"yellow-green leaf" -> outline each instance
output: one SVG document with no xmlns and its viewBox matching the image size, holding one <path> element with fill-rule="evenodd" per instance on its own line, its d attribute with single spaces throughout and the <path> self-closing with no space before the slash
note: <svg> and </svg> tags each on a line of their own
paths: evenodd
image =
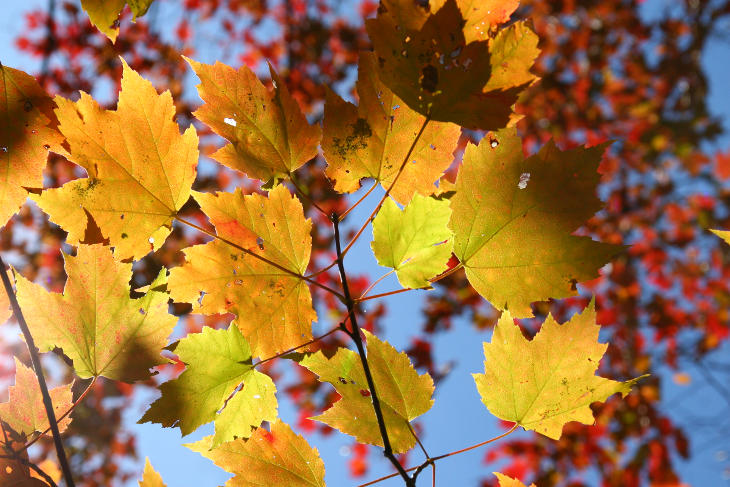
<svg viewBox="0 0 730 487">
<path fill-rule="evenodd" d="M 730 231 L 725 230 L 721 230 L 711 229 L 710 231 L 719 237 L 723 239 L 726 243 L 730 244 Z"/>
<path fill-rule="evenodd" d="M 44 432 L 49 426 L 42 395 L 36 375 L 31 368 L 27 367 L 15 357 L 16 366 L 15 385 L 8 388 L 9 402 L 0 403 L 0 420 L 18 434 L 28 436 L 35 432 Z M 72 398 L 71 383 L 50 390 L 49 392 L 55 414 L 57 419 L 67 412 L 72 404 Z M 59 429 L 62 433 L 71 422 L 70 415 L 58 422 Z"/>
<path fill-rule="evenodd" d="M 532 430 L 554 439 L 560 438 L 564 424 L 571 421 L 577 421 L 590 426 L 595 421 L 590 406 L 593 402 L 602 401 L 615 393 L 628 394 L 634 384 L 644 376 L 624 382 L 619 382 L 594 375 L 608 345 L 598 343 L 599 327 L 596 323 L 595 303 L 591 303 L 581 314 L 577 314 L 569 321 L 560 326 L 549 314 L 533 341 L 527 340 L 509 312 L 505 311 L 495 327 L 491 343 L 484 342 L 485 374 L 473 374 L 482 401 L 492 414 L 503 420 L 515 422 L 527 430 Z"/>
<path fill-rule="evenodd" d="M 59 346 L 73 362 L 76 373 L 82 378 L 101 376 L 127 382 L 149 378 L 149 368 L 166 362 L 160 353 L 177 321 L 168 311 L 168 294 L 154 290 L 165 286 L 166 280 L 164 267 L 144 297 L 131 300 L 129 282 L 132 276 L 132 263 L 121 263 L 113 257 L 109 248 L 101 245 L 79 245 L 76 256 L 64 255 L 67 279 L 63 294 L 50 292 L 16 273 L 16 283 L 18 300 L 37 346 L 43 351 L 49 351 Z"/>
<path fill-rule="evenodd" d="M 596 196 L 596 189 L 599 179 L 597 168 L 607 144 L 561 152 L 551 141 L 534 156 L 523 159 L 521 142 L 514 129 L 506 129 L 495 134 L 484 137 L 478 146 L 468 145 L 456 182 L 457 190 L 451 201 L 452 214 L 450 226 L 454 233 L 454 252 L 466 269 L 466 275 L 473 287 L 497 308 L 508 309 L 512 315 L 519 318 L 532 316 L 530 302 L 576 295 L 575 283 L 597 277 L 599 269 L 623 247 L 593 241 L 590 237 L 576 236 L 572 233 L 603 206 Z"/>
<path fill-rule="evenodd" d="M 186 261 L 184 265 L 171 270 L 169 289 L 174 301 L 191 303 L 195 313 L 210 314 L 230 312 L 237 315 L 236 323 L 250 344 L 254 356 L 267 357 L 305 342 L 311 338 L 311 323 L 317 319 L 312 303 L 310 291 L 304 280 L 258 259 L 223 241 L 218 240 L 185 249 Z M 280 185 L 271 190 L 267 196 L 257 194 L 245 195 L 239 190 L 233 193 L 195 193 L 195 198 L 215 226 L 219 236 L 298 275 L 303 275 L 309 262 L 312 243 L 310 234 L 312 222 L 304 217 L 301 202 Z"/>
<path fill-rule="evenodd" d="M 303 437 L 294 433 L 288 425 L 278 420 L 271 423 L 271 431 L 258 427 L 248 440 L 239 439 L 225 443 L 215 448 L 210 448 L 211 437 L 207 437 L 197 442 L 185 446 L 211 460 L 226 471 L 236 475 L 226 482 L 225 487 L 257 487 L 269 485 L 279 487 L 325 487 L 324 477 L 325 471 L 324 464 L 316 448 L 311 447 Z"/>
<path fill-rule="evenodd" d="M 142 480 L 139 483 L 139 487 L 166 487 L 166 485 L 163 481 L 159 473 L 155 471 L 150 462 L 148 457 L 146 458 L 144 471 Z"/>
<path fill-rule="evenodd" d="M 276 389 L 272 379 L 254 369 L 249 345 L 236 326 L 231 326 L 226 330 L 216 330 L 205 327 L 201 333 L 190 334 L 178 342 L 174 350 L 180 360 L 186 364 L 186 370 L 177 378 L 160 385 L 162 396 L 151 405 L 140 421 L 158 423 L 166 427 L 178 426 L 183 435 L 187 435 L 202 425 L 215 420 L 215 435 L 212 440 L 212 448 L 235 438 L 250 437 L 253 428 L 260 426 L 263 421 L 274 421 L 277 415 Z M 241 383 L 243 388 L 236 392 Z"/>
<path fill-rule="evenodd" d="M 409 422 L 428 411 L 433 403 L 432 396 L 434 389 L 432 378 L 426 373 L 420 375 L 416 372 L 406 354 L 398 351 L 388 343 L 382 341 L 367 331 L 363 331 L 367 340 L 367 357 L 382 410 L 391 445 L 395 453 L 402 453 L 413 447 L 416 441 L 409 427 Z M 302 358 L 300 364 L 319 376 L 320 381 L 331 383 L 342 398 L 321 415 L 313 418 L 356 438 L 359 442 L 383 446 L 370 392 L 359 355 L 350 349 L 339 348 L 334 356 L 328 358 L 320 351 Z"/>
<path fill-rule="evenodd" d="M 202 81 L 198 86 L 198 92 L 205 103 L 193 114 L 217 133 L 231 142 L 211 155 L 214 159 L 229 167 L 245 173 L 250 177 L 265 181 L 282 179 L 316 156 L 321 136 L 320 125 L 309 125 L 298 104 L 271 66 L 270 70 L 274 87 L 273 91 L 268 90 L 248 67 L 244 65 L 237 70 L 219 62 L 212 66 L 186 59 Z"/>
<path fill-rule="evenodd" d="M 21 71 L 0 64 L 0 169 L 0 226 L 4 225 L 17 211 L 26 199 L 28 192 L 27 188 L 43 188 L 43 170 L 46 164 L 48 150 L 64 153 L 61 145 L 63 138 L 56 128 L 57 121 L 53 111 L 55 105 L 49 96 L 33 77 Z"/>
<path fill-rule="evenodd" d="M 360 55 L 357 89 L 359 97 L 359 107 L 347 102 L 331 91 L 327 91 L 324 117 L 322 146 L 328 165 L 326 171 L 327 176 L 335 181 L 334 188 L 340 192 L 351 192 L 359 189 L 361 178 L 374 178 L 386 188 L 390 187 L 403 161 L 425 120 L 424 116 L 411 109 L 381 82 L 376 71 L 377 60 L 374 54 L 363 51 Z M 399 203 L 406 204 L 415 193 L 430 195 L 437 190 L 435 183 L 453 161 L 453 154 L 460 135 L 460 127 L 454 124 L 438 122 L 429 122 L 415 146 L 391 194 Z"/>
<path fill-rule="evenodd" d="M 373 240 L 371 244 L 374 254 L 380 265 L 393 268 L 402 286 L 406 288 L 417 288 L 429 286 L 429 280 L 445 270 L 453 248 L 452 233 L 447 226 L 451 213 L 448 200 L 442 200 L 416 195 L 402 212 L 391 198 L 387 199 L 373 222 Z"/>
<path fill-rule="evenodd" d="M 410 0 L 383 0 L 377 18 L 366 20 L 366 27 L 377 55 L 381 79 L 399 97 L 415 110 L 435 120 L 453 122 L 471 129 L 493 130 L 504 127 L 513 121 L 512 107 L 521 91 L 529 85 L 525 80 L 525 67 L 529 68 L 535 56 L 533 42 L 490 42 L 488 38 L 496 25 L 488 25 L 483 14 L 475 14 L 474 2 L 450 0 L 424 6 Z M 488 19 L 497 23 L 511 10 L 512 1 L 499 16 Z M 490 84 L 492 74 L 499 77 L 501 81 Z M 516 74 L 514 81 L 509 82 L 511 72 Z M 488 6 L 479 4 L 478 9 L 485 8 L 489 12 Z"/>
<path fill-rule="evenodd" d="M 144 15 L 154 0 L 81 0 L 82 7 L 87 13 L 92 24 L 98 28 L 103 33 L 113 42 L 115 42 L 119 32 L 119 16 L 126 3 L 128 4 L 135 18 Z"/>
<path fill-rule="evenodd" d="M 51 219 L 68 232 L 67 243 L 74 245 L 84 240 L 89 224 L 87 213 L 91 215 L 105 237 L 115 249 L 115 255 L 122 259 L 138 259 L 161 246 L 170 232 L 173 218 L 189 198 L 191 185 L 195 178 L 198 158 L 198 137 L 192 125 L 181 136 L 178 125 L 174 121 L 175 109 L 169 90 L 158 96 L 153 86 L 125 64 L 117 110 L 104 110 L 87 94 L 82 92 L 78 102 L 56 97 L 61 131 L 68 141 L 72 160 L 86 169 L 89 177 L 72 181 L 57 189 L 50 189 L 32 197 Z"/>
</svg>

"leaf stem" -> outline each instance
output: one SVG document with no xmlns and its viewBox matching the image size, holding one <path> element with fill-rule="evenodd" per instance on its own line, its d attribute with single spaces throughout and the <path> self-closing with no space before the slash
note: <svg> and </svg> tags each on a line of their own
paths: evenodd
<svg viewBox="0 0 730 487">
<path fill-rule="evenodd" d="M 405 288 L 375 295 L 364 297 L 368 292 L 363 293 L 360 298 L 356 298 L 356 302 L 361 302 L 373 299 L 381 298 L 413 290 L 416 290 L 412 288 Z M 434 283 L 448 276 L 461 269 L 463 266 L 460 262 L 459 264 L 439 275 L 429 280 L 430 283 Z"/>
<path fill-rule="evenodd" d="M 352 332 L 350 336 L 355 343 L 359 354 L 372 399 L 373 407 L 375 413 L 384 447 L 384 456 L 388 458 L 405 481 L 407 487 L 416 487 L 413 479 L 409 476 L 393 453 L 386 427 L 384 418 L 371 372 L 357 322 L 355 311 L 356 302 L 351 297 L 344 265 L 344 256 L 342 253 L 339 228 L 339 218 L 337 214 L 333 214 L 331 220 L 334 226 L 335 240 L 337 255 L 337 262 L 341 280 L 343 292 L 345 299 L 344 303 L 347 307 L 352 327 Z"/>
<path fill-rule="evenodd" d="M 363 195 L 349 208 L 345 212 L 339 216 L 339 222 L 343 221 L 348 214 L 353 210 L 366 198 L 367 198 L 377 186 L 378 182 L 376 179 L 373 184 L 369 190 Z"/>
<path fill-rule="evenodd" d="M 202 227 L 179 216 L 175 216 L 176 220 L 197 230 L 211 237 L 219 240 L 239 250 L 288 274 L 294 277 L 304 280 L 313 285 L 319 287 L 328 292 L 336 296 L 342 301 L 344 302 L 344 296 L 337 291 L 329 287 L 314 280 L 310 277 L 304 276 L 296 272 L 290 270 L 264 257 L 229 240 L 209 231 Z"/>
<path fill-rule="evenodd" d="M 14 292 L 2 257 L 0 257 L 0 274 L 14 314 L 24 336 L 31 358 L 32 364 L 38 380 L 47 417 L 49 421 L 50 429 L 52 433 L 57 455 L 67 487 L 75 487 L 68 461 L 66 456 L 58 427 L 52 402 L 43 373 L 38 350 L 25 320 Z"/>
<path fill-rule="evenodd" d="M 392 182 L 389 186 L 379 202 L 375 208 L 355 235 L 350 243 L 345 248 L 342 253 L 342 257 L 344 257 L 370 223 L 374 218 L 390 194 L 402 173 L 411 155 L 431 118 L 429 114 L 425 119 L 420 129 L 408 150 Z"/>
<path fill-rule="evenodd" d="M 64 414 L 57 418 L 57 423 L 59 423 L 71 413 L 76 407 L 86 396 L 90 391 L 97 379 L 96 375 L 92 379 L 86 388 L 78 398 L 74 402 Z M 15 453 L 18 453 L 24 451 L 40 439 L 43 435 L 47 434 L 50 430 L 50 426 L 36 437 L 27 443 L 21 448 Z"/>
<path fill-rule="evenodd" d="M 314 343 L 321 340 L 339 330 L 341 330 L 341 326 L 339 324 L 324 334 L 314 338 L 302 344 L 279 353 L 271 357 L 261 360 L 253 365 L 254 368 L 264 363 L 283 356 L 294 351 Z"/>
<path fill-rule="evenodd" d="M 311 205 L 323 215 L 328 216 L 327 212 L 326 212 L 307 194 L 302 190 L 295 180 L 293 172 L 290 172 L 289 175 L 290 180 L 296 191 L 304 198 L 309 201 Z"/>
<path fill-rule="evenodd" d="M 430 464 L 435 466 L 435 462 L 439 460 L 475 449 L 503 438 L 514 432 L 518 428 L 518 424 L 516 422 L 509 431 L 480 443 L 466 448 L 428 459 L 420 465 L 405 469 L 406 472 L 417 470 L 422 470 Z M 367 487 L 388 479 L 398 476 L 401 472 L 397 472 L 359 485 L 358 487 Z M 413 475 L 415 479 L 420 471 Z"/>
<path fill-rule="evenodd" d="M 384 279 L 396 271 L 393 268 L 392 270 L 388 272 L 379 278 L 370 285 L 356 300 L 357 302 L 362 301 L 365 296 L 379 283 Z"/>
</svg>

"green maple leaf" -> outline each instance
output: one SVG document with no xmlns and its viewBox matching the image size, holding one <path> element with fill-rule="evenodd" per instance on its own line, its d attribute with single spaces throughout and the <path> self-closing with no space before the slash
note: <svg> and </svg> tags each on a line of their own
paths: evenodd
<svg viewBox="0 0 730 487">
<path fill-rule="evenodd" d="M 598 277 L 598 269 L 620 251 L 623 247 L 594 241 L 588 237 L 574 236 L 573 232 L 603 206 L 595 194 L 599 178 L 597 168 L 607 144 L 561 152 L 551 141 L 535 155 L 526 159 L 522 155 L 521 141 L 514 129 L 505 129 L 483 139 L 478 146 L 468 145 L 456 182 L 457 192 L 451 199 L 452 216 L 450 226 L 454 233 L 454 252 L 465 268 L 468 280 L 478 292 L 499 309 L 509 309 L 512 315 L 519 318 L 532 316 L 530 302 L 576 295 L 575 283 Z"/>
<path fill-rule="evenodd" d="M 237 439 L 211 449 L 211 437 L 207 437 L 195 443 L 184 445 L 211 460 L 217 465 L 236 476 L 226 482 L 226 487 L 257 487 L 267 485 L 279 487 L 324 487 L 325 466 L 316 448 L 312 448 L 302 436 L 295 434 L 287 424 L 278 420 L 271 423 L 271 431 L 258 427 L 248 439 Z"/>
<path fill-rule="evenodd" d="M 437 200 L 416 194 L 402 212 L 391 198 L 387 199 L 373 222 L 373 240 L 371 244 L 374 254 L 380 265 L 395 269 L 400 283 L 406 288 L 417 288 L 429 286 L 429 279 L 437 275 L 445 270 L 452 251 L 453 243 L 451 239 L 452 233 L 447 226 L 451 213 L 448 200 Z"/>
<path fill-rule="evenodd" d="M 363 330 L 367 341 L 367 357 L 382 410 L 391 445 L 395 453 L 402 453 L 413 447 L 416 441 L 410 429 L 409 422 L 428 411 L 432 407 L 433 381 L 428 374 L 417 374 L 405 353 L 399 352 L 389 344 L 378 339 L 375 335 Z M 331 383 L 342 398 L 322 414 L 313 418 L 356 438 L 359 442 L 383 446 L 383 442 L 373 407 L 371 396 L 359 355 L 351 350 L 341 348 L 329 359 L 320 351 L 302 358 L 300 364 L 319 376 L 320 381 Z"/>
<path fill-rule="evenodd" d="M 150 291 L 141 298 L 131 299 L 129 283 L 132 276 L 132 263 L 121 263 L 113 257 L 109 247 L 101 245 L 79 245 L 76 256 L 64 255 L 67 280 L 63 294 L 50 292 L 16 273 L 16 283 L 18 299 L 33 337 L 41 351 L 50 351 L 59 346 L 73 362 L 76 373 L 83 378 L 98 376 L 129 382 L 150 378 L 149 368 L 166 363 L 160 353 L 178 320 L 168 312 L 168 294 L 154 290 L 163 288 L 167 280 L 164 268 L 150 286 Z"/>
<path fill-rule="evenodd" d="M 215 435 L 212 442 L 213 447 L 237 437 L 249 437 L 253 428 L 258 427 L 264 421 L 273 421 L 277 416 L 276 387 L 270 378 L 254 369 L 249 345 L 236 326 L 232 325 L 226 330 L 216 330 L 205 327 L 201 333 L 191 334 L 179 341 L 174 350 L 180 360 L 186 364 L 186 369 L 178 378 L 164 383 L 160 387 L 162 396 L 153 403 L 139 422 L 150 422 L 159 423 L 166 427 L 177 425 L 185 436 L 209 421 L 215 421 Z M 242 389 L 236 392 L 242 383 Z"/>
<path fill-rule="evenodd" d="M 492 414 L 503 420 L 514 422 L 528 430 L 532 430 L 554 439 L 560 438 L 564 424 L 571 421 L 577 421 L 589 425 L 595 422 L 590 406 L 593 402 L 602 401 L 615 393 L 628 394 L 634 384 L 644 376 L 624 382 L 619 382 L 594 375 L 608 345 L 597 342 L 600 328 L 595 322 L 596 316 L 594 303 L 592 302 L 585 310 L 561 326 L 549 314 L 533 341 L 527 340 L 509 312 L 505 311 L 495 327 L 491 343 L 484 342 L 485 374 L 473 374 L 482 401 Z"/>
</svg>

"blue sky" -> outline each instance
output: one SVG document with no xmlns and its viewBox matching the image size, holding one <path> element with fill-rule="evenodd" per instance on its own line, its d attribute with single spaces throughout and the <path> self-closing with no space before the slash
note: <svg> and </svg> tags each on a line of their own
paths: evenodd
<svg viewBox="0 0 730 487">
<path fill-rule="evenodd" d="M 499 433 L 494 420 L 481 403 L 475 389 L 471 373 L 482 371 L 483 356 L 481 342 L 490 339 L 491 332 L 478 332 L 468 323 L 458 320 L 454 331 L 440 336 L 436 343 L 435 354 L 438 363 L 454 362 L 455 366 L 446 380 L 439 384 L 433 409 L 424 416 L 425 443 L 431 455 L 437 455 L 483 441 Z M 164 429 L 157 425 L 135 423 L 155 396 L 139 394 L 134 408 L 126 412 L 126 424 L 138 436 L 138 450 L 143 460 L 147 455 L 169 487 L 222 485 L 228 475 L 203 458 L 181 446 L 212 432 L 209 426 L 182 440 L 178 429 Z M 384 322 L 385 338 L 397 348 L 402 349 L 408 346 L 410 337 L 419 332 L 420 318 L 414 318 L 420 310 L 424 291 L 406 293 L 385 300 L 389 313 Z M 0 60 L 7 65 L 31 71 L 38 70 L 39 62 L 15 51 L 13 41 L 23 26 L 22 13 L 36 6 L 45 7 L 45 0 L 5 0 L 0 25 Z M 704 54 L 703 61 L 710 76 L 710 105 L 714 113 L 725 117 L 725 126 L 730 130 L 730 98 L 726 95 L 730 82 L 730 45 L 713 40 Z M 730 446 L 726 440 L 706 446 L 687 463 L 679 463 L 688 481 L 695 485 L 730 485 L 730 476 L 723 478 L 723 469 L 727 469 Z M 439 462 L 437 469 L 439 485 L 474 485 L 497 466 L 482 465 L 484 450 L 478 450 Z M 315 436 L 309 438 L 310 443 L 318 448 L 325 461 L 328 485 L 335 486 L 356 484 L 349 477 L 346 470 L 350 438 L 338 433 L 326 438 Z M 369 238 L 362 238 L 346 261 L 349 271 L 370 273 L 375 279 L 385 270 L 378 267 L 369 248 Z M 370 459 L 372 468 L 366 479 L 371 479 L 390 472 L 388 463 L 374 449 Z M 686 390 L 665 380 L 664 407 L 671 409 L 673 400 L 686 394 Z M 715 397 L 703 396 L 685 401 L 685 407 L 690 409 L 723 406 Z M 375 192 L 348 220 L 355 222 L 363 221 L 381 193 Z M 280 411 L 283 421 L 296 425 L 296 413 L 280 394 Z M 654 15 L 672 0 L 653 0 L 645 3 L 643 7 L 647 16 Z M 379 290 L 398 289 L 398 282 L 392 276 L 379 286 Z M 214 62 L 215 52 L 202 52 L 199 61 Z M 724 136 L 716 146 L 726 149 L 730 146 L 730 137 Z M 378 484 L 384 486 L 401 486 L 403 481 L 396 479 Z M 327 322 L 318 324 L 314 332 L 327 330 L 331 325 Z M 419 457 L 415 450 L 412 456 L 414 463 Z M 727 355 L 728 347 L 719 352 Z"/>
</svg>

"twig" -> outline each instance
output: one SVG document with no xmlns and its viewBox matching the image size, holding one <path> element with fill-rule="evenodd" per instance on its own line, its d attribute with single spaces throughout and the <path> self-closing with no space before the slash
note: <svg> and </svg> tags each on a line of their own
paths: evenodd
<svg viewBox="0 0 730 487">
<path fill-rule="evenodd" d="M 211 237 L 219 240 L 245 253 L 282 271 L 294 277 L 304 280 L 313 285 L 321 288 L 331 293 L 344 302 L 344 298 L 342 294 L 337 291 L 306 276 L 301 275 L 278 264 L 252 251 L 216 234 L 205 229 L 196 224 L 178 216 L 175 216 L 176 220 L 197 230 Z"/>
<path fill-rule="evenodd" d="M 52 434 L 58 458 L 64 477 L 67 487 L 75 487 L 75 486 L 58 427 L 52 402 L 45 380 L 43 373 L 39 355 L 32 336 L 25 320 L 14 292 L 2 257 L 0 257 L 0 267 L 2 268 L 0 274 L 14 314 L 24 336 L 31 358 L 32 364 L 38 380 L 47 416 Z"/>
<path fill-rule="evenodd" d="M 95 376 L 86 388 L 78 398 L 74 402 L 64 414 L 57 418 L 57 424 L 65 418 L 75 409 L 77 405 L 81 403 L 86 396 L 90 391 L 96 381 L 97 377 Z M 50 426 L 39 435 L 27 443 L 21 448 L 15 453 L 18 453 L 24 451 L 40 439 L 43 435 L 47 434 L 50 430 Z"/>
<path fill-rule="evenodd" d="M 289 173 L 290 180 L 296 191 L 303 197 L 308 201 L 309 201 L 311 205 L 321 213 L 326 216 L 328 216 L 327 212 L 326 212 L 307 194 L 302 190 L 295 180 L 293 172 Z"/>
<path fill-rule="evenodd" d="M 413 479 L 409 476 L 393 453 L 381 408 L 379 398 L 376 391 L 374 381 L 371 373 L 357 322 L 355 311 L 355 303 L 351 296 L 345 271 L 340 239 L 339 224 L 339 218 L 337 214 L 333 214 L 331 218 L 334 225 L 335 241 L 337 256 L 337 262 L 340 275 L 345 302 L 350 316 L 350 321 L 352 325 L 352 332 L 350 336 L 356 344 L 366 378 L 381 436 L 383 440 L 384 450 L 384 456 L 388 458 L 405 481 L 407 487 L 416 487 Z"/>
<path fill-rule="evenodd" d="M 356 299 L 356 302 L 361 302 L 369 300 L 376 299 L 414 290 L 416 290 L 412 288 L 405 288 L 401 289 L 383 293 L 370 296 L 364 296 L 367 294 L 367 290 L 361 297 Z M 441 274 L 429 280 L 430 283 L 432 284 L 450 275 L 459 270 L 463 267 L 462 263 L 457 264 L 457 265 Z M 369 291 L 374 285 L 367 289 Z M 382 279 L 381 277 L 376 283 Z"/>
<path fill-rule="evenodd" d="M 429 459 L 420 465 L 406 469 L 405 471 L 408 472 L 420 469 L 422 470 L 430 464 L 435 464 L 435 462 L 441 459 L 475 449 L 498 440 L 507 436 L 517 429 L 518 425 L 514 424 L 512 428 L 506 432 L 500 435 L 475 445 Z M 367 487 L 388 479 L 398 476 L 401 472 L 397 472 L 388 475 L 360 485 L 357 487 Z M 417 474 L 413 474 L 415 479 Z"/>
<path fill-rule="evenodd" d="M 339 215 L 339 222 L 343 221 L 346 216 L 353 210 L 366 198 L 367 198 L 378 185 L 378 181 L 376 179 L 373 184 L 369 190 L 354 203 L 351 207 L 346 210 L 343 214 Z"/>
<path fill-rule="evenodd" d="M 280 357 L 287 354 L 304 347 L 321 340 L 335 332 L 342 329 L 339 323 L 338 325 L 324 334 L 319 336 L 312 339 L 307 342 L 279 353 L 271 357 L 261 360 L 253 365 L 254 368 L 264 363 Z"/>
<path fill-rule="evenodd" d="M 44 81 L 49 72 L 50 60 L 51 55 L 56 46 L 56 40 L 54 31 L 55 19 L 54 21 L 56 1 L 54 0 L 48 0 L 48 12 L 46 22 L 46 43 L 41 64 L 40 75 L 41 80 Z"/>
<path fill-rule="evenodd" d="M 355 235 L 351 241 L 345 248 L 342 253 L 342 257 L 344 257 L 370 223 L 374 218 L 390 194 L 407 164 L 408 161 L 416 145 L 430 120 L 430 115 L 425 118 L 420 129 L 412 143 L 391 184 L 389 186 L 384 194 L 378 204 Z"/>
</svg>

